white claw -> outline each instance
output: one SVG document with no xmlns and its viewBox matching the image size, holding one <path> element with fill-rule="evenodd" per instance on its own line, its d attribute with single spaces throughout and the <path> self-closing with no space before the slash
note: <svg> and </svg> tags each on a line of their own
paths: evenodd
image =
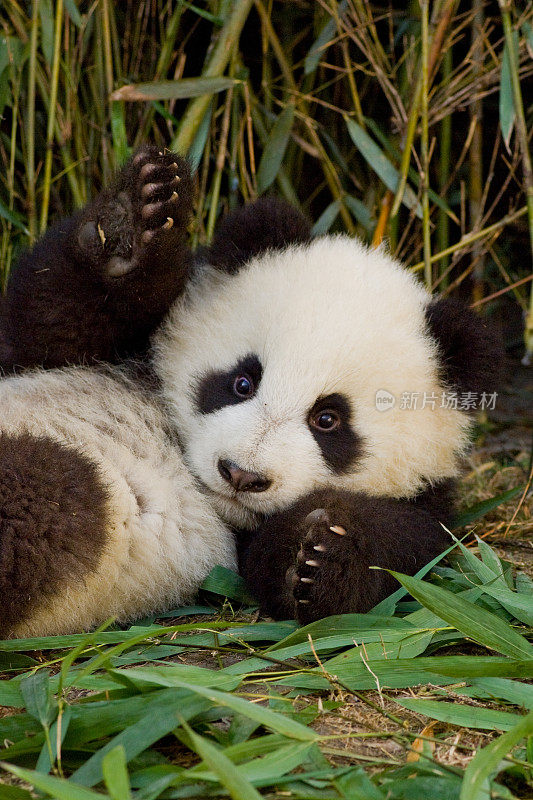
<svg viewBox="0 0 533 800">
<path fill-rule="evenodd" d="M 341 525 L 330 526 L 329 530 L 337 534 L 342 536 L 346 535 L 346 531 Z"/>
<path fill-rule="evenodd" d="M 300 580 L 303 583 L 311 584 L 315 582 L 314 581 L 312 578 L 305 577 L 300 578 Z"/>
<path fill-rule="evenodd" d="M 165 230 L 168 230 L 172 228 L 174 223 L 173 219 L 171 217 L 167 217 L 167 221 L 163 224 L 162 228 Z"/>
<path fill-rule="evenodd" d="M 326 552 L 327 550 L 327 548 L 323 545 L 317 545 L 313 547 L 314 550 L 320 552 Z"/>
<path fill-rule="evenodd" d="M 319 567 L 320 565 L 318 561 L 312 560 L 308 560 L 304 562 L 306 565 L 314 567 Z"/>
<path fill-rule="evenodd" d="M 299 602 L 297 603 L 304 604 L 308 604 L 311 602 L 308 600 L 301 599 L 297 601 Z"/>
<path fill-rule="evenodd" d="M 175 191 L 173 191 L 172 196 L 171 194 L 170 200 L 174 200 L 178 199 L 179 196 L 177 192 Z"/>
</svg>

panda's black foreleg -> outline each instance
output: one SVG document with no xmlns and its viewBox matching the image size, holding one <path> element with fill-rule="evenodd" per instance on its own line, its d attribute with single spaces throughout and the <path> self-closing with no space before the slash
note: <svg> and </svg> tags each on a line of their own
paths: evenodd
<svg viewBox="0 0 533 800">
<path fill-rule="evenodd" d="M 186 228 L 191 214 L 193 190 L 189 166 L 184 159 L 152 146 L 143 146 L 127 163 L 110 186 L 103 191 L 81 212 L 53 226 L 30 251 L 22 255 L 11 276 L 0 316 L 0 368 L 9 369 L 36 366 L 52 367 L 101 360 L 114 362 L 126 356 L 142 354 L 152 332 L 184 287 L 190 270 L 191 254 L 186 244 Z"/>
<path fill-rule="evenodd" d="M 304 497 L 287 510 L 269 517 L 251 539 L 241 558 L 241 571 L 264 609 L 275 617 L 295 617 L 302 625 L 330 615 L 366 612 L 396 589 L 398 584 L 387 571 L 369 569 L 374 566 L 413 574 L 445 548 L 450 541 L 443 528 L 422 504 L 342 491 L 320 490 Z"/>
</svg>

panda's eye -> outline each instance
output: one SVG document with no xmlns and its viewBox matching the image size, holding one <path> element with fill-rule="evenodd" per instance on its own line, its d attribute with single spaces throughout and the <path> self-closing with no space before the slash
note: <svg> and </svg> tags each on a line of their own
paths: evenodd
<svg viewBox="0 0 533 800">
<path fill-rule="evenodd" d="M 233 385 L 233 390 L 236 396 L 243 399 L 247 399 L 253 396 L 255 389 L 253 381 L 248 375 L 240 374 L 235 379 Z"/>
<path fill-rule="evenodd" d="M 309 419 L 309 424 L 314 428 L 322 432 L 330 432 L 335 430 L 340 426 L 341 422 L 339 415 L 335 411 L 328 409 L 324 409 L 311 415 Z"/>
</svg>

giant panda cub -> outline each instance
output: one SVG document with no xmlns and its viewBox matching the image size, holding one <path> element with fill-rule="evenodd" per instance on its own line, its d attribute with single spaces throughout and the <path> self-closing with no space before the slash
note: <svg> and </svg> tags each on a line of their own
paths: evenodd
<svg viewBox="0 0 533 800">
<path fill-rule="evenodd" d="M 489 331 L 470 311 L 428 294 L 417 279 L 382 249 L 372 250 L 343 234 L 312 239 L 307 221 L 285 202 L 264 198 L 225 217 L 210 248 L 192 255 L 186 245 L 186 227 L 191 211 L 192 181 L 184 159 L 146 146 L 129 161 L 112 186 L 78 214 L 56 225 L 19 261 L 0 309 L 0 358 L 5 374 L 0 383 L 0 632 L 2 636 L 50 635 L 88 629 L 113 616 L 124 622 L 189 600 L 214 564 L 239 567 L 266 612 L 305 623 L 330 614 L 367 611 L 396 587 L 388 572 L 368 569 L 373 565 L 413 573 L 448 544 L 444 523 L 452 507 L 453 487 L 472 421 L 451 393 L 490 392 L 499 350 Z M 420 402 L 403 403 L 406 393 Z"/>
</svg>

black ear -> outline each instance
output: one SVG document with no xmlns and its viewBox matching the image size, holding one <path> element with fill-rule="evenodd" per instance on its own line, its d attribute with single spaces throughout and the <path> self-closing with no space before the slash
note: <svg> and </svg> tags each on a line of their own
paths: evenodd
<svg viewBox="0 0 533 800">
<path fill-rule="evenodd" d="M 265 197 L 261 198 L 230 213 L 223 218 L 207 255 L 210 264 L 230 273 L 234 273 L 253 257 L 270 249 L 283 249 L 291 244 L 308 242 L 311 237 L 310 223 L 299 210 L 281 199 Z"/>
<path fill-rule="evenodd" d="M 497 389 L 503 377 L 504 361 L 504 351 L 499 337 L 493 327 L 487 322 L 479 317 L 461 302 L 447 298 L 441 298 L 430 302 L 426 310 L 426 315 L 429 332 L 438 344 L 442 380 L 448 387 L 460 392 L 491 393 Z"/>
</svg>

